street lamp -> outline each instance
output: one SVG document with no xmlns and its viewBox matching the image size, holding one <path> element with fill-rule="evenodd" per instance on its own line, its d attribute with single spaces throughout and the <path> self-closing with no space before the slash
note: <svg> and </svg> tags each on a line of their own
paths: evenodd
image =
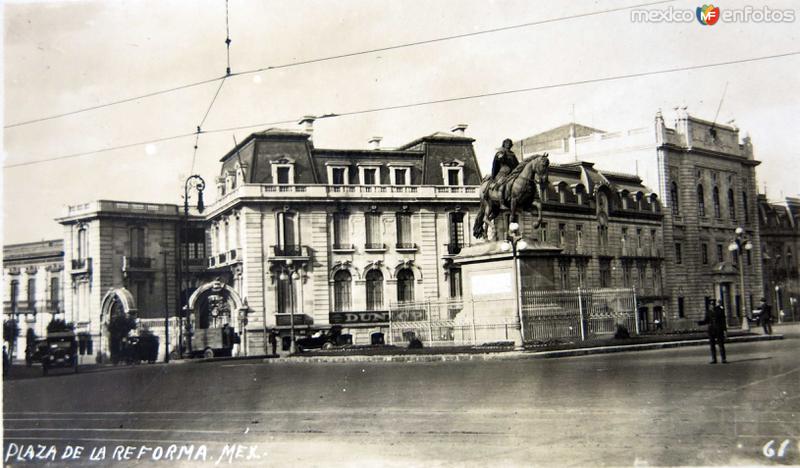
<svg viewBox="0 0 800 468">
<path fill-rule="evenodd" d="M 777 284 L 774 289 L 775 289 L 775 313 L 778 317 L 778 323 L 782 323 L 782 306 L 780 298 L 781 287 L 780 284 Z"/>
<path fill-rule="evenodd" d="M 521 346 L 524 346 L 525 336 L 523 318 L 520 295 L 521 297 L 520 277 L 518 255 L 519 251 L 525 249 L 529 246 L 522 236 L 519 231 L 519 225 L 516 221 L 509 224 L 509 233 L 507 238 L 504 242 L 500 244 L 500 249 L 504 252 L 511 250 L 514 266 L 515 303 L 516 305 L 517 319 L 519 323 Z"/>
<path fill-rule="evenodd" d="M 279 278 L 280 281 L 284 281 L 291 280 L 289 284 L 290 286 L 290 299 L 291 303 L 290 318 L 290 354 L 295 354 L 295 325 L 294 321 L 296 296 L 295 295 L 295 282 L 302 277 L 299 272 L 302 272 L 301 268 L 295 267 L 292 260 L 290 259 L 286 261 L 285 270 L 281 271 Z"/>
<path fill-rule="evenodd" d="M 197 205 L 198 212 L 202 213 L 204 209 L 203 192 L 205 188 L 205 182 L 200 175 L 195 174 L 188 177 L 184 184 L 183 209 L 183 216 L 179 220 L 178 251 L 178 298 L 177 302 L 179 325 L 179 334 L 178 353 L 182 358 L 183 352 L 183 314 L 184 310 L 188 315 L 188 308 L 184 307 L 183 301 L 184 297 L 183 279 L 184 267 L 187 272 L 187 289 L 189 284 L 188 277 L 188 260 L 189 255 L 185 232 L 185 224 L 188 219 L 189 213 L 189 193 L 191 189 L 196 189 L 198 198 Z M 184 252 L 183 245 L 186 245 L 186 252 Z"/>
<path fill-rule="evenodd" d="M 730 252 L 738 252 L 738 266 L 740 283 L 741 305 L 741 318 L 742 322 L 741 326 L 742 330 L 749 331 L 749 326 L 748 315 L 746 311 L 746 301 L 743 265 L 744 250 L 749 252 L 754 247 L 747 236 L 746 237 L 745 230 L 741 227 L 737 227 L 735 230 L 735 237 L 729 245 L 728 248 Z"/>
</svg>

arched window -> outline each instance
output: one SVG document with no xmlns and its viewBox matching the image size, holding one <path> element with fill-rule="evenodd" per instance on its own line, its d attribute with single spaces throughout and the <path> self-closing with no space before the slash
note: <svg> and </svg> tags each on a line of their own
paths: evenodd
<svg viewBox="0 0 800 468">
<path fill-rule="evenodd" d="M 348 270 L 339 270 L 334 276 L 334 311 L 349 311 L 351 304 L 351 287 L 352 277 Z"/>
<path fill-rule="evenodd" d="M 736 213 L 735 200 L 734 193 L 732 189 L 728 189 L 728 198 L 729 216 L 731 220 L 735 220 L 736 218 Z"/>
<path fill-rule="evenodd" d="M 414 300 L 414 275 L 411 269 L 406 268 L 399 271 L 397 275 L 397 298 L 398 302 L 408 302 Z"/>
<path fill-rule="evenodd" d="M 714 214 L 716 218 L 721 218 L 721 212 L 720 199 L 718 187 L 714 187 L 712 193 L 713 202 L 714 210 Z"/>
<path fill-rule="evenodd" d="M 88 252 L 88 240 L 87 231 L 86 227 L 82 227 L 78 229 L 77 237 L 76 254 L 76 258 L 80 260 L 87 258 Z"/>
<path fill-rule="evenodd" d="M 744 217 L 745 223 L 749 222 L 749 217 L 748 200 L 746 192 L 743 191 L 742 194 Z"/>
<path fill-rule="evenodd" d="M 673 215 L 680 215 L 680 209 L 677 183 L 673 181 L 671 184 L 670 195 L 670 201 L 672 205 L 672 211 Z"/>
<path fill-rule="evenodd" d="M 697 190 L 697 198 L 699 217 L 706 217 L 705 207 L 704 190 L 702 185 L 698 185 Z"/>
<path fill-rule="evenodd" d="M 379 310 L 383 309 L 383 274 L 379 269 L 375 268 L 368 271 L 366 275 L 366 306 L 367 310 Z"/>
</svg>

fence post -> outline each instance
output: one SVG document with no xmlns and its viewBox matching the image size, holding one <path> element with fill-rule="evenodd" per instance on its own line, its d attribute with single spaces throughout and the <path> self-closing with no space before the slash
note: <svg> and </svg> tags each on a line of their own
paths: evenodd
<svg viewBox="0 0 800 468">
<path fill-rule="evenodd" d="M 580 325 L 581 341 L 585 341 L 584 320 L 584 315 L 582 299 L 580 285 L 578 288 L 578 302 L 580 318 Z"/>
<path fill-rule="evenodd" d="M 432 326 L 431 322 L 432 320 L 431 309 L 431 303 L 429 299 L 428 304 L 428 325 L 429 339 L 429 343 L 433 342 Z"/>
<path fill-rule="evenodd" d="M 389 327 L 388 332 L 389 336 L 388 339 L 388 343 L 389 345 L 393 345 L 393 337 L 392 316 L 392 312 L 391 301 L 389 304 Z"/>
<path fill-rule="evenodd" d="M 633 313 L 635 324 L 635 331 L 637 335 L 640 333 L 640 329 L 638 313 L 638 308 L 636 295 L 635 284 L 632 290 L 633 294 Z"/>
<path fill-rule="evenodd" d="M 477 341 L 476 331 L 475 318 L 475 301 L 473 297 L 471 300 L 471 305 L 472 317 L 471 321 L 472 331 L 472 344 L 475 345 Z"/>
</svg>

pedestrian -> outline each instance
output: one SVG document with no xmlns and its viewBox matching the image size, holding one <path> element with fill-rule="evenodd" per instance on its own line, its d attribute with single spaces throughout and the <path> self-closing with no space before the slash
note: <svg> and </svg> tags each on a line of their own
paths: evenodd
<svg viewBox="0 0 800 468">
<path fill-rule="evenodd" d="M 277 353 L 277 337 L 275 331 L 271 331 L 269 337 L 269 342 L 271 346 L 272 354 L 272 355 L 276 355 Z"/>
<path fill-rule="evenodd" d="M 770 335 L 772 334 L 772 310 L 770 305 L 766 303 L 765 298 L 762 297 L 760 300 L 759 311 L 759 319 L 763 328 L 765 334 Z"/>
<path fill-rule="evenodd" d="M 709 300 L 709 309 L 707 309 L 703 320 L 696 323 L 699 325 L 708 325 L 708 329 L 709 341 L 712 359 L 711 364 L 717 364 L 717 359 L 716 346 L 719 345 L 720 355 L 723 364 L 727 363 L 724 344 L 727 329 L 726 322 L 725 312 L 724 308 L 713 299 Z"/>
<path fill-rule="evenodd" d="M 6 376 L 9 374 L 10 361 L 6 346 L 4 344 L 3 347 L 3 375 Z"/>
</svg>

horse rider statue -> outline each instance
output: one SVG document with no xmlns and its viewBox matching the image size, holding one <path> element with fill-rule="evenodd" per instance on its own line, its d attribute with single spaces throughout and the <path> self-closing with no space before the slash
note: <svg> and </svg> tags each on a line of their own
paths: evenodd
<svg viewBox="0 0 800 468">
<path fill-rule="evenodd" d="M 502 146 L 495 155 L 493 162 L 491 177 L 491 181 L 488 188 L 490 190 L 494 190 L 498 189 L 503 190 L 505 189 L 504 183 L 511 171 L 519 165 L 519 161 L 512 150 L 513 144 L 511 139 L 506 138 L 502 143 Z M 505 199 L 505 192 L 499 194 L 501 199 Z"/>
</svg>

